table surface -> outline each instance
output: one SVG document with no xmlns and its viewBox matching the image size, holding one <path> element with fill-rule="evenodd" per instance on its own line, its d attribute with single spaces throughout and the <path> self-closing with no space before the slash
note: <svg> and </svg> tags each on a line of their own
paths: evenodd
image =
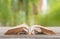
<svg viewBox="0 0 60 39">
<path fill-rule="evenodd" d="M 0 27 L 0 39 L 14 39 L 12 38 L 17 39 L 41 39 L 39 38 L 44 39 L 60 39 L 60 27 L 46 27 L 52 30 L 58 34 L 54 35 L 4 35 L 4 33 L 8 30 L 12 28 L 13 27 Z"/>
</svg>

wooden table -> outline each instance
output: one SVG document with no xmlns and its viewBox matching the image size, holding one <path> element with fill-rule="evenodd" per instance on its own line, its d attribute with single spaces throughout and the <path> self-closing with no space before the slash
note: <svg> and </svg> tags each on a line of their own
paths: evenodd
<svg viewBox="0 0 60 39">
<path fill-rule="evenodd" d="M 0 39 L 60 39 L 60 27 L 47 27 L 57 33 L 56 35 L 11 35 L 7 36 L 9 35 L 4 35 L 5 32 L 9 29 L 11 29 L 11 27 L 0 27 Z"/>
</svg>

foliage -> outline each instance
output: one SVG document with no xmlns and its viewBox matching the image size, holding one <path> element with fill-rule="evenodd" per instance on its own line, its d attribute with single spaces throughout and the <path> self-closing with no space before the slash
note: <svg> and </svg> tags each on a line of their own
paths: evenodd
<svg viewBox="0 0 60 39">
<path fill-rule="evenodd" d="M 40 0 L 0 0 L 0 25 L 5 26 L 13 26 L 18 25 L 24 23 L 29 24 L 27 25 L 39 24 L 45 26 L 60 26 L 60 0 L 47 0 L 48 2 L 48 8 L 47 6 L 48 9 L 45 15 L 43 15 L 40 9 L 41 9 L 42 8 L 39 8 L 39 11 L 38 9 L 38 5 L 39 7 L 42 7 L 41 6 L 42 4 L 40 6 L 39 6 L 39 1 L 40 2 L 42 1 Z"/>
<path fill-rule="evenodd" d="M 60 0 L 49 0 L 48 2 L 49 8 L 50 6 L 49 10 L 48 10 L 46 15 L 44 16 L 46 17 L 41 17 L 41 24 L 45 26 L 60 26 Z"/>
</svg>

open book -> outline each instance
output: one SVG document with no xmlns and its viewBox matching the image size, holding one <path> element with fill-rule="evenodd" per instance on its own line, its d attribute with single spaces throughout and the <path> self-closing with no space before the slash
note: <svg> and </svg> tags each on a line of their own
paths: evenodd
<svg viewBox="0 0 60 39">
<path fill-rule="evenodd" d="M 30 27 L 27 26 L 29 25 L 23 24 L 21 25 L 19 25 L 11 29 L 9 29 L 6 33 L 5 31 L 5 35 L 38 35 L 42 34 L 47 35 L 55 34 L 55 32 L 47 28 L 40 25 L 33 25 Z"/>
</svg>

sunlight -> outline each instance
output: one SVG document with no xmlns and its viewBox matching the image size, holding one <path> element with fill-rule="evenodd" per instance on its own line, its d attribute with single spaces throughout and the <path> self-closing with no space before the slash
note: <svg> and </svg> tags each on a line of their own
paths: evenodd
<svg viewBox="0 0 60 39">
<path fill-rule="evenodd" d="M 46 14 L 47 8 L 47 0 L 42 0 L 42 10 L 43 14 Z"/>
</svg>

